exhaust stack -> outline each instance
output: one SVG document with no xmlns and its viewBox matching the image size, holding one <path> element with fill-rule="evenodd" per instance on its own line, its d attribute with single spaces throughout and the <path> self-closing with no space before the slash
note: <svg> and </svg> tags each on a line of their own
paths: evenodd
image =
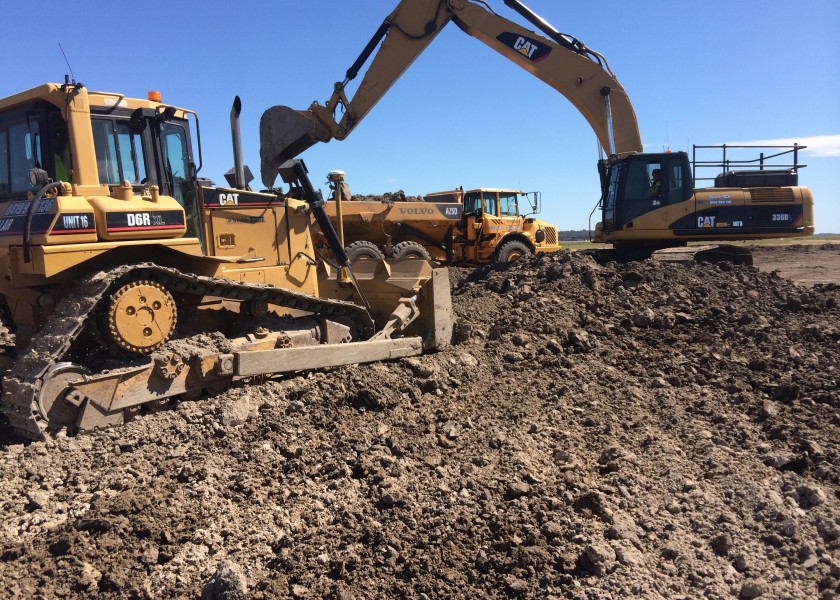
<svg viewBox="0 0 840 600">
<path fill-rule="evenodd" d="M 237 189 L 242 190 L 246 189 L 245 176 L 242 155 L 242 150 L 240 124 L 241 102 L 240 97 L 237 95 L 234 100 L 230 115 L 231 132 L 233 145 L 234 165 L 234 179 L 233 186 Z"/>
</svg>

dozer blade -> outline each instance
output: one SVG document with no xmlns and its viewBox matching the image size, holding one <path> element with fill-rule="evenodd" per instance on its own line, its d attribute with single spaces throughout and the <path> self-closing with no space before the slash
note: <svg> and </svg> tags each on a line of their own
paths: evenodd
<svg viewBox="0 0 840 600">
<path fill-rule="evenodd" d="M 308 111 L 298 111 L 285 106 L 274 106 L 265 111 L 260 122 L 260 141 L 261 173 L 262 181 L 267 188 L 272 188 L 278 173 L 278 167 L 288 160 L 294 158 L 304 151 L 318 142 L 317 128 Z"/>
</svg>

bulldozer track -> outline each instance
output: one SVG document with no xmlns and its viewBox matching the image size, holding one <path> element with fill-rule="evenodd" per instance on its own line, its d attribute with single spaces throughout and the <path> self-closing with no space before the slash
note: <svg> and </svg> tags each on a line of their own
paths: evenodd
<svg viewBox="0 0 840 600">
<path fill-rule="evenodd" d="M 99 302 L 117 286 L 132 278 L 141 277 L 159 282 L 174 292 L 198 296 L 211 296 L 242 301 L 260 299 L 272 304 L 329 318 L 349 318 L 356 327 L 360 338 L 367 339 L 374 331 L 373 323 L 364 308 L 350 302 L 324 299 L 263 284 L 250 284 L 181 272 L 175 269 L 148 263 L 123 266 L 88 276 L 77 282 L 71 292 L 59 303 L 49 321 L 37 334 L 28 348 L 22 351 L 13 368 L 5 377 L 0 408 L 16 432 L 27 439 L 42 440 L 51 432 L 50 422 L 43 416 L 39 402 L 39 392 L 51 369 L 65 357 L 74 343 L 92 320 Z"/>
</svg>

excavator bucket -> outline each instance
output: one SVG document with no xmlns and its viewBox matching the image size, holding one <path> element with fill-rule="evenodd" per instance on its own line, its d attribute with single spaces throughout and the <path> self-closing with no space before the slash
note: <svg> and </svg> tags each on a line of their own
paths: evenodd
<svg viewBox="0 0 840 600">
<path fill-rule="evenodd" d="M 265 111 L 260 122 L 260 140 L 261 174 L 262 180 L 266 188 L 271 188 L 277 176 L 279 166 L 288 160 L 294 158 L 319 141 L 316 135 L 316 126 L 308 111 L 298 111 L 285 106 L 274 106 Z"/>
</svg>

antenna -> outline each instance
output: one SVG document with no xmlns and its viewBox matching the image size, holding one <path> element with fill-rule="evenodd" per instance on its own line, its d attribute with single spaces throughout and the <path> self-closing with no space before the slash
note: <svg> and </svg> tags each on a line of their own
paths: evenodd
<svg viewBox="0 0 840 600">
<path fill-rule="evenodd" d="M 71 75 L 72 79 L 72 82 L 75 86 L 75 82 L 76 83 L 74 74 L 72 68 L 66 55 L 60 42 L 58 45 L 67 65 Z"/>
</svg>

